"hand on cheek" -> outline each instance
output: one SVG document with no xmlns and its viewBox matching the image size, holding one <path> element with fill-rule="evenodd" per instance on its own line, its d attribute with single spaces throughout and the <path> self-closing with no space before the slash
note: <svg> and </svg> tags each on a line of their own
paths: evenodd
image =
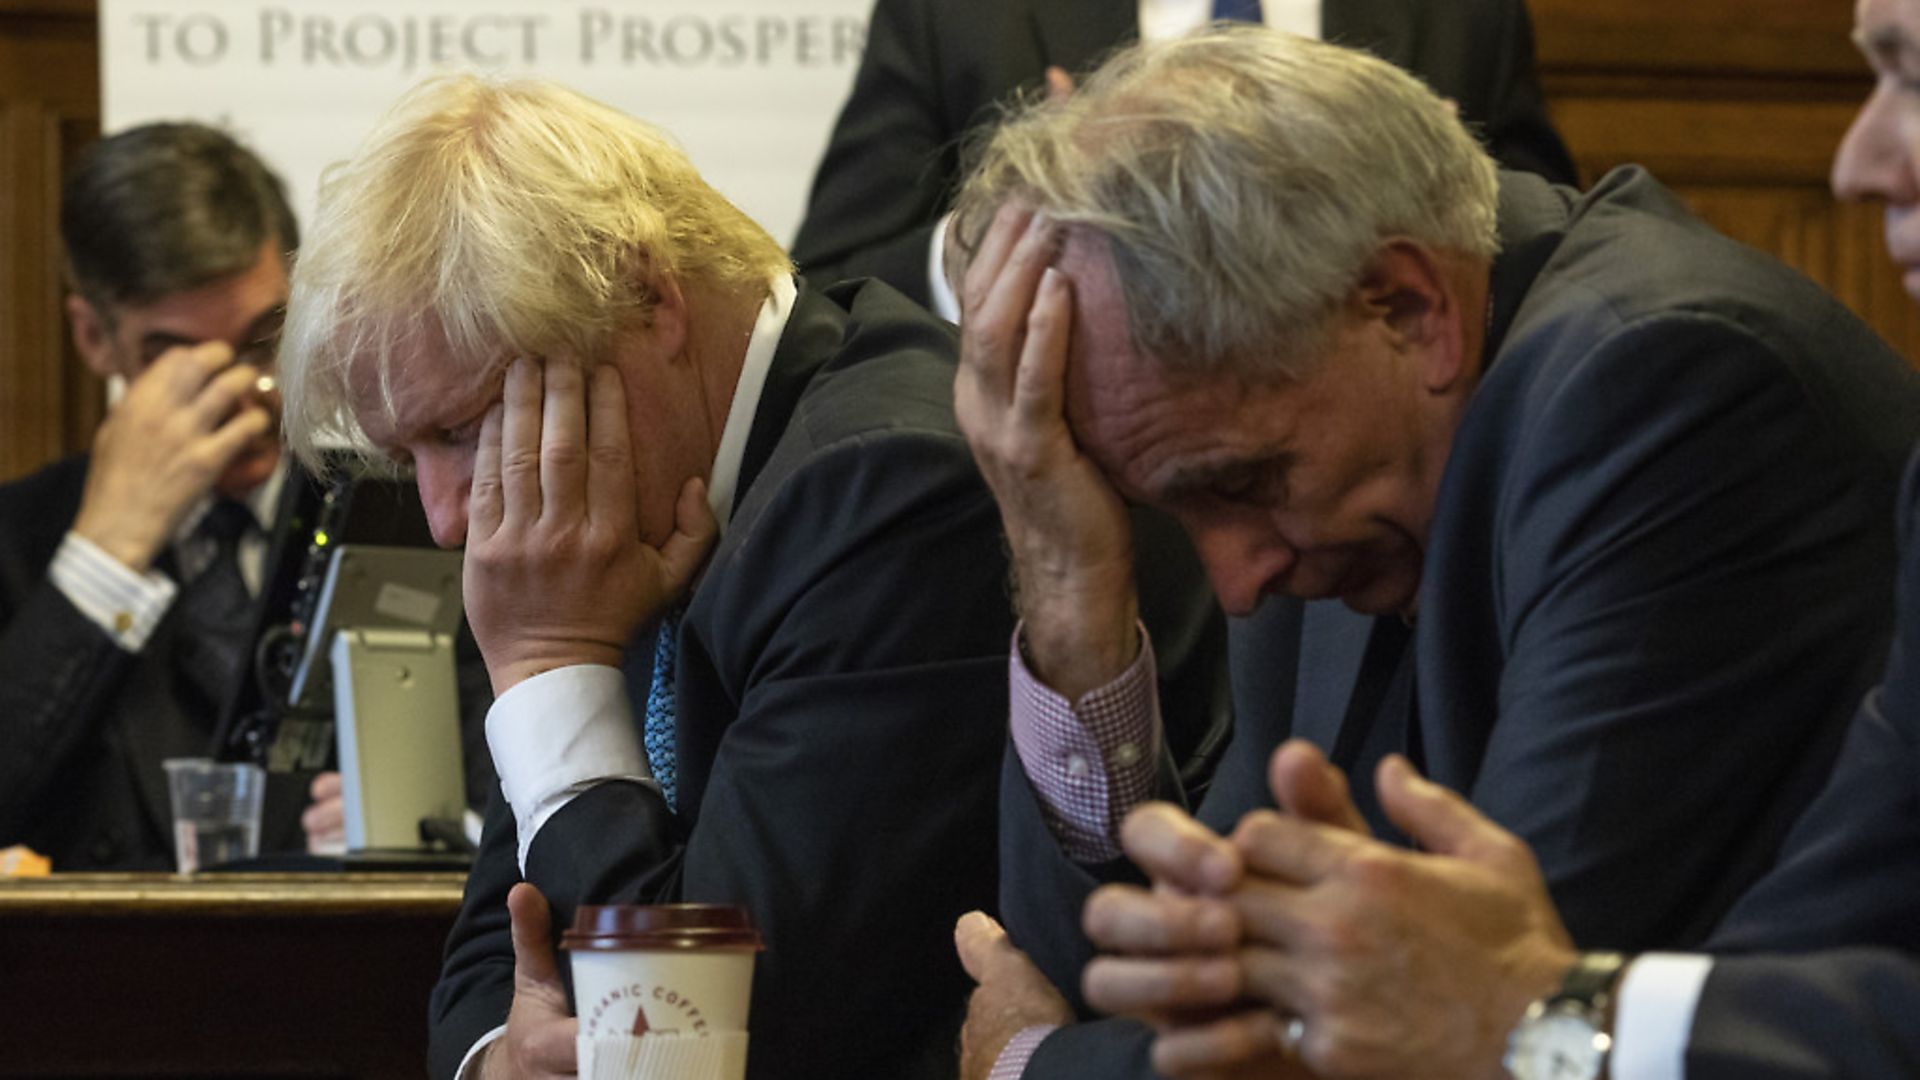
<svg viewBox="0 0 1920 1080">
<path fill-rule="evenodd" d="M 673 533 L 657 548 L 641 540 L 635 460 L 622 381 L 616 368 L 521 359 L 511 364 L 500 401 L 483 420 L 476 452 L 470 498 L 464 589 L 468 615 L 498 696 L 532 675 L 574 664 L 617 665 L 637 630 L 683 596 L 718 534 L 700 477 L 688 477 L 678 492 Z"/>
</svg>

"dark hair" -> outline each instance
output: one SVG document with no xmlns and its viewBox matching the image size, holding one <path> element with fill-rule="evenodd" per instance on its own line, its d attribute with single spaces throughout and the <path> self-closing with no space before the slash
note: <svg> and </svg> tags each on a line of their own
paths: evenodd
<svg viewBox="0 0 1920 1080">
<path fill-rule="evenodd" d="M 286 259 L 298 245 L 298 230 L 281 181 L 249 151 L 223 132 L 195 123 L 156 123 L 133 128 L 101 140 L 85 153 L 64 185 L 60 223 L 72 287 L 97 307 L 148 303 L 252 268 L 263 243 L 274 241 Z"/>
</svg>

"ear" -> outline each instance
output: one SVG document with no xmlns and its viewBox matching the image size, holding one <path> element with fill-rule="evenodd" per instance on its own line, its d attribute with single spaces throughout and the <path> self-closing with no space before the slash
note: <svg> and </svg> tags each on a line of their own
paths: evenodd
<svg viewBox="0 0 1920 1080">
<path fill-rule="evenodd" d="M 65 299 L 65 307 L 76 350 L 91 371 L 103 378 L 124 374 L 115 362 L 115 351 L 110 322 L 93 304 L 77 293 L 70 293 Z"/>
<path fill-rule="evenodd" d="M 1428 247 L 1404 238 L 1390 241 L 1378 253 L 1357 287 L 1357 300 L 1369 317 L 1382 321 L 1399 345 L 1413 357 L 1419 369 L 1422 386 L 1430 393 L 1443 394 L 1455 388 L 1464 376 L 1465 332 L 1460 294 L 1441 259 Z"/>
<path fill-rule="evenodd" d="M 689 323 L 686 299 L 677 279 L 673 275 L 665 273 L 651 273 L 647 291 L 655 303 L 647 321 L 650 348 L 654 355 L 670 359 L 681 356 L 686 348 L 689 330 Z"/>
</svg>

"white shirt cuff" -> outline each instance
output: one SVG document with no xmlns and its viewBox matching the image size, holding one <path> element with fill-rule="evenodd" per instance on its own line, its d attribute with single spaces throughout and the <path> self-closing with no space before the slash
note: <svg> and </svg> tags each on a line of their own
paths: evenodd
<svg viewBox="0 0 1920 1080">
<path fill-rule="evenodd" d="M 953 217 L 951 213 L 943 216 L 933 228 L 929 252 L 928 272 L 930 308 L 934 313 L 951 322 L 958 323 L 961 313 L 957 298 L 947 279 L 944 262 L 946 234 Z"/>
<path fill-rule="evenodd" d="M 455 1080 L 479 1080 L 480 1069 L 476 1060 L 483 1049 L 504 1035 L 506 1028 L 504 1024 L 486 1033 L 469 1048 L 455 1074 Z"/>
<path fill-rule="evenodd" d="M 609 779 L 654 782 L 637 734 L 624 677 L 619 669 L 603 665 L 573 665 L 542 673 L 514 686 L 493 703 L 485 722 L 488 742 L 503 792 L 516 818 L 519 864 L 524 874 L 529 847 L 538 830 L 576 795 Z"/>
<path fill-rule="evenodd" d="M 178 586 L 167 576 L 153 569 L 142 573 L 129 568 L 88 539 L 68 531 L 49 568 L 50 581 L 82 613 L 127 652 L 138 653 L 144 646 L 177 595 Z"/>
<path fill-rule="evenodd" d="M 1709 956 L 1653 953 L 1636 958 L 1626 971 L 1619 991 L 1609 1072 L 1618 1080 L 1684 1080 L 1685 1058 L 1696 1008 L 1713 961 Z"/>
</svg>

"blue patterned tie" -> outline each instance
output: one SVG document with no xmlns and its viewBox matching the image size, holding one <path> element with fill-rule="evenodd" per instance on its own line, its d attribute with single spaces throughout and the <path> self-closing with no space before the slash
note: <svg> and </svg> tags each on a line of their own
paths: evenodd
<svg viewBox="0 0 1920 1080">
<path fill-rule="evenodd" d="M 677 769 L 675 735 L 676 694 L 675 689 L 675 673 L 677 654 L 677 639 L 680 612 L 676 610 L 668 613 L 663 619 L 656 638 L 652 676 L 645 711 L 643 742 L 653 776 L 659 784 L 669 809 L 677 809 Z"/>
<path fill-rule="evenodd" d="M 1255 23 L 1263 22 L 1263 18 L 1260 0 L 1214 0 L 1213 11 L 1213 18 L 1217 20 L 1234 20 Z"/>
</svg>

